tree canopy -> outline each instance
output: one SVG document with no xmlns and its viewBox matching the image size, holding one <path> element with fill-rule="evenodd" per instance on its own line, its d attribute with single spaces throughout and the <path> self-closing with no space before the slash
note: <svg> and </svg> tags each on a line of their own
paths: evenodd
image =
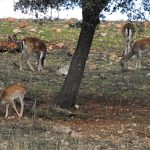
<svg viewBox="0 0 150 150">
<path fill-rule="evenodd" d="M 105 0 L 107 1 L 101 0 L 97 0 L 98 3 L 99 1 L 99 7 L 102 7 L 103 9 L 103 15 L 101 12 L 100 16 L 104 17 L 106 11 L 112 13 L 118 10 L 122 13 L 127 15 L 128 18 L 131 19 L 137 20 L 142 19 L 142 20 L 147 19 L 145 15 L 145 12 L 147 12 L 147 15 L 150 15 L 150 1 L 148 0 Z M 29 11 L 36 14 L 37 16 L 38 12 L 45 13 L 49 10 L 49 8 L 58 10 L 62 7 L 66 8 L 67 9 L 72 8 L 76 6 L 83 8 L 84 3 L 88 3 L 86 4 L 87 8 L 90 4 L 91 6 L 91 0 L 87 1 L 88 0 L 19 0 L 19 1 L 14 3 L 14 9 L 16 10 L 20 10 L 24 13 L 28 13 Z"/>
</svg>

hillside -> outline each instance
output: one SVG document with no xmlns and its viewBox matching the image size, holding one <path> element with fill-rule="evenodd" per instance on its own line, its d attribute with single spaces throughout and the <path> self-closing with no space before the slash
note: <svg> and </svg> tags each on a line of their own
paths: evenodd
<svg viewBox="0 0 150 150">
<path fill-rule="evenodd" d="M 71 110 L 76 115 L 70 118 L 63 116 L 47 115 L 49 106 L 61 88 L 65 79 L 65 75 L 58 73 L 59 68 L 69 65 L 72 56 L 75 50 L 78 38 L 80 32 L 80 28 L 69 27 L 67 20 L 48 21 L 24 20 L 16 20 L 0 19 L 0 41 L 7 40 L 8 36 L 18 32 L 18 40 L 28 36 L 33 36 L 41 39 L 45 41 L 48 48 L 48 52 L 43 72 L 34 71 L 30 71 L 26 64 L 23 65 L 24 71 L 19 71 L 19 65 L 20 53 L 16 52 L 12 53 L 6 52 L 0 52 L 1 61 L 0 68 L 0 83 L 1 93 L 3 88 L 11 84 L 21 82 L 27 87 L 27 93 L 25 97 L 25 110 L 23 119 L 15 118 L 15 114 L 13 110 L 10 111 L 10 118 L 4 119 L 5 108 L 1 106 L 0 115 L 1 120 L 0 125 L 1 129 L 0 144 L 0 149 L 15 150 L 45 150 L 49 149 L 70 150 L 107 150 L 111 149 L 128 150 L 146 150 L 150 149 L 150 76 L 150 65 L 149 54 L 145 54 L 142 58 L 142 70 L 135 70 L 135 58 L 131 59 L 129 63 L 129 72 L 122 72 L 119 61 L 123 53 L 124 43 L 120 29 L 122 22 L 102 22 L 97 28 L 89 56 L 86 65 L 84 74 L 77 98 L 77 104 L 80 108 Z M 143 28 L 142 35 L 137 27 L 136 39 L 141 39 L 149 36 L 150 30 L 149 24 Z M 36 110 L 32 110 L 32 106 L 36 103 Z"/>
</svg>

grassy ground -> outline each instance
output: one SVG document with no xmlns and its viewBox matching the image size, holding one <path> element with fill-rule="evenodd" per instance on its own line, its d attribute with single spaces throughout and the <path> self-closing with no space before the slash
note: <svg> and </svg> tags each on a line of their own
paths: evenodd
<svg viewBox="0 0 150 150">
<path fill-rule="evenodd" d="M 75 117 L 69 118 L 60 118 L 52 115 L 49 119 L 44 115 L 40 117 L 36 115 L 36 112 L 32 113 L 31 112 L 32 107 L 36 100 L 38 111 L 43 110 L 48 111 L 48 107 L 51 102 L 62 86 L 66 76 L 56 74 L 56 69 L 70 63 L 71 59 L 67 52 L 73 53 L 75 49 L 80 31 L 80 28 L 70 28 L 66 26 L 66 21 L 47 22 L 41 26 L 39 23 L 36 23 L 31 20 L 28 20 L 28 26 L 20 30 L 25 34 L 18 34 L 19 39 L 28 36 L 35 36 L 47 41 L 49 43 L 63 43 L 65 48 L 57 50 L 49 50 L 46 59 L 45 67 L 46 72 L 40 72 L 36 71 L 32 73 L 24 63 L 24 70 L 20 71 L 18 67 L 14 65 L 14 63 L 19 64 L 20 53 L 0 53 L 1 62 L 0 65 L 0 86 L 1 90 L 5 87 L 13 83 L 21 82 L 27 87 L 27 93 L 25 99 L 26 103 L 24 117 L 20 119 L 11 116 L 9 119 L 4 119 L 5 108 L 1 108 L 0 137 L 0 149 L 15 150 L 36 150 L 41 149 L 45 150 L 49 149 L 68 150 L 72 149 L 77 150 L 108 150 L 110 149 L 119 150 L 123 149 L 128 150 L 150 150 L 150 93 L 149 58 L 148 54 L 143 56 L 142 63 L 143 68 L 140 70 L 134 70 L 135 62 L 134 58 L 129 62 L 130 70 L 124 73 L 122 72 L 118 62 L 120 56 L 122 56 L 124 45 L 123 39 L 120 30 L 117 26 L 119 22 L 105 22 L 98 26 L 87 62 L 84 74 L 77 99 L 77 104 L 80 106 L 78 110 L 72 110 L 72 112 L 83 114 L 89 116 L 88 118 Z M 18 20 L 12 23 L 2 20 L 0 22 L 0 39 L 3 40 L 7 39 L 7 34 L 13 34 L 14 29 L 18 28 L 17 25 Z M 150 31 L 150 27 L 146 27 L 143 34 L 137 34 L 137 40 L 148 36 Z M 10 115 L 15 115 L 12 109 Z"/>
</svg>

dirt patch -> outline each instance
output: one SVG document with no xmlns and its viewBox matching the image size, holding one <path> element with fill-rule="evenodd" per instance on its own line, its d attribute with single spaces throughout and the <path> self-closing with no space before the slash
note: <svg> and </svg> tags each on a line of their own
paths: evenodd
<svg viewBox="0 0 150 150">
<path fill-rule="evenodd" d="M 19 119 L 11 116 L 8 120 L 1 117 L 1 121 L 0 125 L 1 129 L 1 142 L 0 144 L 1 148 L 12 150 L 17 149 L 74 149 L 84 150 L 88 149 L 93 150 L 106 149 L 123 149 L 132 150 L 136 149 L 143 150 L 148 150 L 150 147 L 150 120 L 149 116 L 150 112 L 150 108 L 145 106 L 141 106 L 137 104 L 133 103 L 128 103 L 125 105 L 114 105 L 107 103 L 107 105 L 101 101 L 93 100 L 81 104 L 78 110 L 74 110 L 74 112 L 86 113 L 94 117 L 87 119 L 75 118 L 73 117 L 66 120 L 53 116 L 51 120 L 37 117 L 35 114 L 31 116 L 26 109 L 23 119 Z M 42 109 L 42 105 L 37 108 Z"/>
</svg>

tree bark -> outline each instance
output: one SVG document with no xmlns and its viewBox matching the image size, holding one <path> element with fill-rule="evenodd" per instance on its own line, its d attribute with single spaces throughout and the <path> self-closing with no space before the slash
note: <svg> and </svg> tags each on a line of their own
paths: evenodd
<svg viewBox="0 0 150 150">
<path fill-rule="evenodd" d="M 83 3 L 82 13 L 83 17 L 83 21 L 81 30 L 77 46 L 71 62 L 67 77 L 66 78 L 63 86 L 60 92 L 54 99 L 54 104 L 62 108 L 70 108 L 74 106 L 76 101 L 75 101 L 83 75 L 84 70 L 85 68 L 86 60 L 87 60 L 90 49 L 95 31 L 96 27 L 99 22 L 99 14 L 102 9 L 100 9 L 98 0 L 85 0 Z M 90 2 L 90 5 L 86 5 L 89 4 L 89 3 L 86 2 Z"/>
</svg>

